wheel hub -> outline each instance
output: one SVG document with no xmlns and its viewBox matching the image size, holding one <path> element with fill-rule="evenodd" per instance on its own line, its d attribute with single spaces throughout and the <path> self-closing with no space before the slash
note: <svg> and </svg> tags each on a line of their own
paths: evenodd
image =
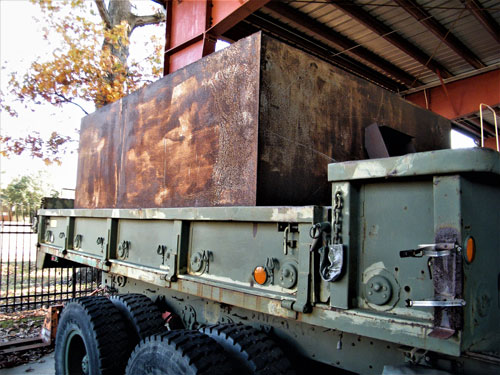
<svg viewBox="0 0 500 375">
<path fill-rule="evenodd" d="M 88 375 L 89 373 L 89 364 L 88 355 L 85 355 L 82 360 L 82 362 L 81 367 L 84 374 Z"/>
</svg>

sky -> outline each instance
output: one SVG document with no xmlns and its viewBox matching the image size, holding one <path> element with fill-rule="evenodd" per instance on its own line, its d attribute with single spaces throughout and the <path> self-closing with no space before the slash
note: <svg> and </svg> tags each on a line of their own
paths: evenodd
<svg viewBox="0 0 500 375">
<path fill-rule="evenodd" d="M 50 54 L 57 42 L 53 39 L 52 44 L 43 39 L 41 31 L 42 26 L 33 19 L 40 16 L 39 7 L 26 0 L 0 0 L 0 61 L 2 68 L 0 72 L 0 87 L 4 90 L 10 71 L 24 73 L 35 59 L 41 59 Z M 37 105 L 34 112 L 21 106 L 17 106 L 19 116 L 15 119 L 4 112 L 0 113 L 0 131 L 1 135 L 24 136 L 34 131 L 40 132 L 42 136 L 48 137 L 52 131 L 71 136 L 77 140 L 81 119 L 84 113 L 74 105 L 67 105 L 63 107 L 56 107 L 48 105 Z M 6 187 L 11 180 L 22 175 L 35 174 L 42 170 L 46 179 L 50 183 L 51 187 L 60 192 L 65 188 L 64 195 L 69 190 L 74 189 L 76 184 L 77 160 L 77 142 L 73 142 L 70 148 L 70 152 L 62 156 L 62 164 L 46 166 L 43 161 L 29 156 L 11 156 L 10 158 L 0 157 L 0 188 Z M 163 27 L 147 27 L 136 29 L 132 35 L 131 54 L 139 59 L 146 52 L 141 46 L 141 41 L 148 39 L 153 32 L 163 36 Z M 475 143 L 471 139 L 454 131 L 452 138 L 452 147 L 473 147 Z M 138 14 L 150 14 L 153 3 L 149 0 L 135 1 Z"/>
</svg>

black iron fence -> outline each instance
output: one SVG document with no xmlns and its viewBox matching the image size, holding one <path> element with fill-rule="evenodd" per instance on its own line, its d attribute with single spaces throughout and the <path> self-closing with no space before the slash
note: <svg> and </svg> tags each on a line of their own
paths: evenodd
<svg viewBox="0 0 500 375">
<path fill-rule="evenodd" d="M 98 270 L 86 267 L 36 269 L 36 253 L 37 235 L 34 229 L 34 220 L 36 211 L 23 207 L 9 207 L 1 210 L 2 217 L 0 221 L 0 312 L 10 312 L 18 310 L 31 310 L 62 302 L 70 298 L 88 295 L 98 288 L 101 274 Z"/>
</svg>

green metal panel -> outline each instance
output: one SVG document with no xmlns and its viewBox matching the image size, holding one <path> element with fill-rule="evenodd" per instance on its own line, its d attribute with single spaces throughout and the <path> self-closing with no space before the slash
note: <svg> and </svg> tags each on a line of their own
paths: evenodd
<svg viewBox="0 0 500 375">
<path fill-rule="evenodd" d="M 358 279 L 358 306 L 366 309 L 422 319 L 429 321 L 432 317 L 432 309 L 416 308 L 410 309 L 405 306 L 405 300 L 409 298 L 417 300 L 433 297 L 433 288 L 427 264 L 427 259 L 423 258 L 400 259 L 399 252 L 406 249 L 415 249 L 419 244 L 434 243 L 433 210 L 433 189 L 432 180 L 407 182 L 395 180 L 390 183 L 368 183 L 362 186 L 360 202 L 362 206 L 362 213 L 359 217 L 359 229 L 360 246 L 357 250 L 359 272 Z M 370 279 L 377 275 L 381 275 L 389 281 L 392 287 L 392 296 L 387 304 L 379 305 L 369 302 L 366 286 Z"/>
<path fill-rule="evenodd" d="M 213 221 L 269 222 L 287 222 L 291 223 L 310 222 L 316 217 L 322 216 L 323 207 L 309 206 L 296 207 L 292 206 L 280 206 L 278 207 L 211 207 L 197 208 L 193 207 L 183 208 L 162 208 L 140 209 L 45 209 L 39 210 L 39 215 L 46 216 L 68 216 L 98 218 L 133 219 L 170 220 Z"/>
<path fill-rule="evenodd" d="M 410 154 L 399 157 L 358 161 L 352 161 L 340 163 L 329 164 L 328 171 L 328 180 L 332 182 L 336 181 L 359 180 L 363 179 L 423 176 L 427 175 L 442 174 L 449 174 L 477 172 L 500 174 L 500 160 L 497 152 L 487 149 L 476 149 L 444 150 Z"/>
<path fill-rule="evenodd" d="M 106 253 L 106 245 L 108 241 L 107 220 L 103 218 L 102 219 L 90 218 L 76 218 L 74 224 L 74 231 L 73 246 L 72 250 L 78 251 L 80 253 L 100 258 L 105 257 Z M 74 240 L 76 236 L 80 236 L 80 245 L 75 248 Z"/>
<path fill-rule="evenodd" d="M 127 263 L 131 263 L 149 267 L 166 269 L 168 265 L 165 261 L 167 260 L 166 254 L 177 247 L 176 239 L 177 239 L 174 229 L 174 221 L 160 220 L 119 220 L 118 225 L 117 244 L 118 250 L 115 259 L 123 261 Z M 165 246 L 164 251 L 158 251 L 159 246 Z M 124 250 L 123 245 L 128 242 L 128 248 Z"/>
<path fill-rule="evenodd" d="M 458 357 L 469 351 L 499 351 L 500 336 L 497 318 L 500 311 L 499 280 L 500 179 L 498 154 L 483 150 L 427 152 L 398 158 L 331 164 L 329 170 L 333 193 L 342 191 L 344 202 L 340 223 L 345 254 L 344 272 L 338 280 L 331 282 L 320 281 L 316 254 L 311 254 L 309 230 L 313 224 L 324 222 L 330 209 L 319 207 L 236 207 L 126 210 L 41 210 L 42 230 L 49 228 L 51 220 L 61 221 L 70 234 L 74 217 L 76 236 L 79 222 L 102 222 L 106 239 L 105 255 L 68 249 L 67 255 L 62 252 L 64 248 L 41 242 L 43 252 L 100 268 L 111 273 L 146 282 L 157 294 L 186 296 L 186 300 L 210 300 L 214 307 L 208 312 L 194 303 L 198 314 L 206 314 L 208 322 L 220 319 L 225 305 L 237 310 L 254 324 L 257 320 L 286 322 L 302 327 L 317 327 L 324 332 L 332 330 L 412 348 Z M 462 261 L 463 252 L 455 247 L 442 257 L 428 262 L 429 256 L 401 258 L 400 251 L 414 249 L 423 244 L 443 243 L 462 246 L 469 235 L 475 238 L 478 250 L 476 259 L 470 265 Z M 268 258 L 276 259 L 273 282 L 258 287 L 252 280 L 252 271 L 257 265 L 268 266 Z M 465 307 L 408 307 L 407 301 L 432 301 L 441 296 L 465 300 Z M 287 288 L 280 285 L 280 271 L 287 262 L 297 266 L 297 284 Z M 208 268 L 191 261 L 195 253 L 207 254 Z M 85 230 L 84 236 L 96 237 L 102 226 L 91 224 Z M 171 253 L 168 263 L 155 249 L 162 242 Z M 118 255 L 120 243 L 130 241 L 129 255 L 125 258 Z M 287 234 L 282 230 L 293 224 L 294 230 Z M 319 353 L 321 342 L 315 347 L 313 338 L 310 343 Z M 285 249 L 283 243 L 298 241 Z M 366 342 L 361 351 L 368 351 L 370 347 Z M 350 358 L 350 369 L 358 369 Z M 308 348 L 301 351 L 312 354 Z"/>
<path fill-rule="evenodd" d="M 296 285 L 292 288 L 285 288 L 280 285 L 279 275 L 282 268 L 285 264 L 290 262 L 296 265 L 298 248 L 289 248 L 286 255 L 284 254 L 283 241 L 283 233 L 279 234 L 277 223 L 243 223 L 209 222 L 192 222 L 191 228 L 189 257 L 191 261 L 195 255 L 210 252 L 208 264 L 200 269 L 193 269 L 192 265 L 188 268 L 189 274 L 205 279 L 219 282 L 281 293 L 292 293 L 296 291 Z M 268 281 L 265 285 L 260 285 L 255 282 L 253 276 L 253 270 L 259 266 L 265 268 L 272 262 L 273 273 L 269 272 Z M 298 239 L 299 233 L 290 233 L 290 239 L 293 235 Z M 270 281 L 273 276 L 274 282 Z"/>
<path fill-rule="evenodd" d="M 499 185 L 486 180 L 480 181 L 467 177 L 461 179 L 461 207 L 462 215 L 461 226 L 463 247 L 466 248 L 466 242 L 469 237 L 474 238 L 476 245 L 476 255 L 472 263 L 464 262 L 464 298 L 467 302 L 464 313 L 463 351 L 496 353 L 497 357 L 500 357 L 500 326 L 499 322 L 500 310 L 500 198 Z"/>
<path fill-rule="evenodd" d="M 353 215 L 356 213 L 358 200 L 358 193 L 353 187 L 351 183 L 340 183 L 332 185 L 332 198 L 337 192 L 341 192 L 343 197 L 342 222 L 342 242 L 345 260 L 343 275 L 338 281 L 328 283 L 330 298 L 330 306 L 336 308 L 347 309 L 353 305 L 352 300 L 355 296 L 353 289 L 355 281 L 357 266 L 356 264 L 357 260 L 355 256 L 355 242 L 358 236 L 351 236 L 350 233 L 354 233 L 356 221 Z"/>
</svg>

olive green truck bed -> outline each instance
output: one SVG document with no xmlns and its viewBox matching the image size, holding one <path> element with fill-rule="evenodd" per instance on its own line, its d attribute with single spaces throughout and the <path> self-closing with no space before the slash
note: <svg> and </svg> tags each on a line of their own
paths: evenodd
<svg viewBox="0 0 500 375">
<path fill-rule="evenodd" d="M 240 323 L 262 329 L 272 335 L 286 352 L 359 373 L 387 373 L 402 366 L 423 370 L 437 368 L 453 373 L 499 373 L 500 366 L 500 154 L 488 150 L 473 149 L 428 152 L 390 158 L 329 164 L 328 177 L 332 190 L 332 207 L 239 207 L 140 209 L 45 209 L 39 212 L 39 265 L 47 265 L 64 259 L 103 270 L 103 284 L 111 291 L 122 293 L 141 293 L 156 301 L 162 300 L 171 312 L 181 317 L 185 328 L 192 329 L 215 323 Z"/>
</svg>

